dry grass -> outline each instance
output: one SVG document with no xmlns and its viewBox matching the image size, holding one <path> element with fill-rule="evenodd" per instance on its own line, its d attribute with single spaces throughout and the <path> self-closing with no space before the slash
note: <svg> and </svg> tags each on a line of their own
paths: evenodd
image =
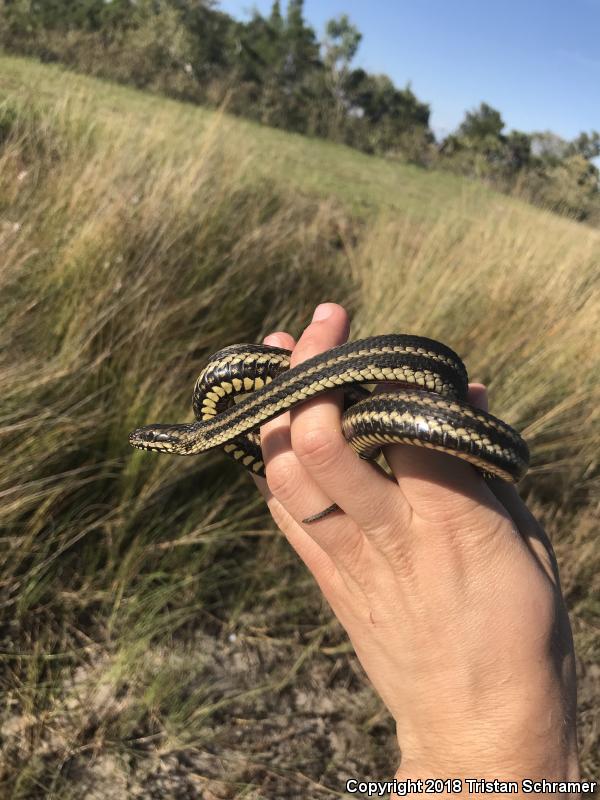
<svg viewBox="0 0 600 800">
<path fill-rule="evenodd" d="M 335 299 L 353 310 L 355 336 L 394 330 L 421 333 L 446 341 L 463 355 L 472 377 L 490 385 L 492 410 L 523 430 L 533 450 L 533 467 L 523 490 L 555 540 L 576 636 L 581 674 L 580 732 L 585 772 L 597 776 L 600 733 L 596 702 L 600 679 L 600 555 L 593 524 L 598 511 L 600 233 L 485 191 L 474 204 L 469 186 L 459 183 L 455 201 L 432 181 L 415 214 L 380 200 L 379 161 L 348 153 L 320 144 L 302 145 L 302 195 L 290 171 L 268 176 L 265 157 L 278 154 L 266 133 L 251 137 L 252 126 L 204 113 L 201 131 L 183 145 L 180 122 L 193 111 L 155 113 L 151 127 L 143 95 L 124 121 L 115 110 L 123 96 L 103 85 L 97 97 L 67 94 L 49 106 L 7 98 L 0 110 L 0 212 L 0 353 L 2 461 L 0 465 L 1 684 L 6 703 L 0 724 L 3 743 L 0 785 L 9 798 L 143 796 L 144 784 L 159 786 L 156 758 L 187 758 L 191 797 L 334 797 L 353 770 L 375 777 L 392 767 L 389 721 L 364 683 L 341 634 L 301 566 L 276 535 L 247 477 L 217 453 L 198 459 L 169 459 L 128 449 L 127 432 L 146 421 L 190 419 L 190 389 L 207 355 L 233 341 L 255 341 L 274 328 L 299 332 L 317 301 Z M 346 184 L 312 194 L 327 159 L 359 176 L 370 214 L 356 217 Z M 301 744 L 277 750 L 291 718 L 307 726 Z M 260 727 L 262 718 L 275 720 L 270 732 Z"/>
</svg>

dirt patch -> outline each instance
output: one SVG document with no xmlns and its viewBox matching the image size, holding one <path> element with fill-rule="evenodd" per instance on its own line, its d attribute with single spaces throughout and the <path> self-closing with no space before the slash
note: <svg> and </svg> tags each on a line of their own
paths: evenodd
<svg viewBox="0 0 600 800">
<path fill-rule="evenodd" d="M 2 730 L 6 754 L 10 761 L 37 765 L 35 784 L 23 798 L 52 797 L 93 800 L 164 800 L 229 800 L 233 798 L 310 798 L 321 800 L 340 796 L 349 777 L 390 778 L 399 760 L 392 721 L 369 686 L 353 654 L 328 654 L 315 650 L 298 668 L 298 659 L 307 654 L 302 644 L 291 641 L 274 641 L 266 637 L 235 635 L 222 640 L 200 633 L 193 644 L 179 650 L 158 650 L 147 656 L 144 678 L 147 686 L 176 665 L 180 675 L 187 671 L 187 682 L 172 683 L 165 699 L 142 711 L 136 686 L 110 679 L 111 664 L 107 661 L 76 670 L 56 705 L 52 725 L 46 724 L 36 746 L 31 748 L 36 720 L 16 713 L 5 720 Z M 195 660 L 200 665 L 194 673 L 190 666 Z M 128 727 L 128 718 L 136 721 Z"/>
</svg>

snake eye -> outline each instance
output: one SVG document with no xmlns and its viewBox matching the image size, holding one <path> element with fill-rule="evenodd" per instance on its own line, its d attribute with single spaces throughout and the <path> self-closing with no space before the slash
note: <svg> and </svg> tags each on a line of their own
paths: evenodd
<svg viewBox="0 0 600 800">
<path fill-rule="evenodd" d="M 130 444 L 141 449 L 154 450 L 168 450 L 170 445 L 175 445 L 178 440 L 177 431 L 173 432 L 173 426 L 157 426 L 139 428 L 132 432 L 129 437 Z"/>
</svg>

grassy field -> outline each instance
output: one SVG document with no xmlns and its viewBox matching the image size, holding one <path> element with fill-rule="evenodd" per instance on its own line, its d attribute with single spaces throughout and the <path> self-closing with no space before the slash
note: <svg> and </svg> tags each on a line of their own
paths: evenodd
<svg viewBox="0 0 600 800">
<path fill-rule="evenodd" d="M 396 763 L 392 726 L 308 574 L 276 532 L 246 475 L 218 453 L 195 459 L 165 458 L 129 449 L 126 434 L 144 422 L 191 419 L 191 389 L 207 355 L 230 343 L 257 340 L 274 328 L 299 333 L 318 301 L 344 302 L 353 313 L 352 337 L 400 330 L 440 338 L 462 354 L 472 378 L 490 386 L 491 410 L 524 432 L 534 458 L 522 491 L 554 540 L 575 634 L 580 678 L 579 728 L 582 763 L 587 777 L 600 775 L 600 546 L 597 539 L 599 422 L 600 232 L 493 193 L 476 184 L 363 155 L 346 148 L 281 132 L 23 60 L 0 56 L 0 347 L 2 460 L 0 464 L 1 710 L 0 795 L 12 798 L 330 798 L 339 797 L 346 776 L 389 777 Z"/>
</svg>

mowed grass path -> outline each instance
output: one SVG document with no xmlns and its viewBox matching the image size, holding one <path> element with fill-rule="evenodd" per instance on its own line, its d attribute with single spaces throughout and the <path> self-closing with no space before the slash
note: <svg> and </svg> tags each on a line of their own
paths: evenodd
<svg viewBox="0 0 600 800">
<path fill-rule="evenodd" d="M 598 775 L 600 746 L 597 699 L 600 692 L 600 550 L 597 537 L 600 433 L 600 232 L 455 178 L 364 156 L 350 149 L 285 133 L 24 60 L 0 57 L 0 535 L 0 688 L 7 700 L 0 711 L 0 794 L 16 800 L 42 798 L 196 796 L 199 781 L 215 797 L 338 797 L 345 776 L 390 774 L 396 758 L 392 722 L 366 683 L 347 642 L 306 571 L 276 531 L 247 476 L 218 452 L 185 460 L 131 450 L 127 432 L 150 421 L 189 421 L 191 389 L 208 355 L 233 342 L 255 341 L 276 328 L 299 334 L 317 303 L 325 299 L 341 301 L 353 312 L 352 337 L 395 331 L 427 335 L 446 342 L 462 354 L 472 379 L 489 384 L 492 411 L 523 431 L 532 451 L 532 468 L 520 489 L 554 541 L 576 640 L 580 678 L 579 730 L 583 767 L 590 778 Z"/>
</svg>

